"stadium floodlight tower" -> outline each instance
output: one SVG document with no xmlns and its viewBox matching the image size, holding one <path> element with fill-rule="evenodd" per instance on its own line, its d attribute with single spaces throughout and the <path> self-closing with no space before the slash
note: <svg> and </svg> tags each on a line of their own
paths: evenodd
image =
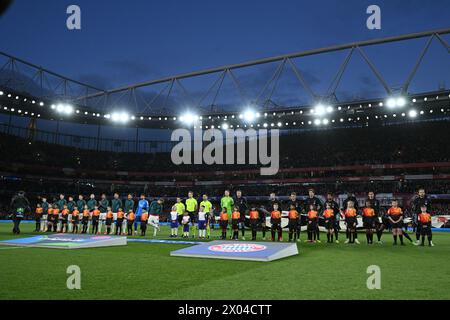
<svg viewBox="0 0 450 320">
<path fill-rule="evenodd" d="M 260 116 L 261 115 L 250 108 L 247 108 L 243 113 L 239 115 L 239 118 L 242 119 L 248 123 L 252 123 L 254 120 Z"/>
<path fill-rule="evenodd" d="M 316 116 L 321 117 L 327 114 L 329 114 L 333 112 L 334 110 L 333 106 L 331 104 L 322 102 L 318 102 L 311 110 L 311 113 L 315 115 Z"/>
<path fill-rule="evenodd" d="M 56 105 L 52 104 L 50 109 L 57 110 L 55 111 L 61 114 L 65 114 L 68 115 L 72 114 L 74 110 L 73 106 L 69 104 L 59 103 Z"/>
<path fill-rule="evenodd" d="M 110 118 L 113 122 L 125 124 L 126 123 L 130 120 L 130 115 L 126 112 L 123 111 L 119 112 L 113 112 L 110 116 Z"/>
<path fill-rule="evenodd" d="M 396 108 L 400 108 L 404 107 L 407 103 L 407 101 L 405 97 L 401 95 L 397 96 L 395 96 L 389 97 L 386 101 L 386 106 L 391 109 Z"/>
<path fill-rule="evenodd" d="M 186 112 L 186 113 L 179 117 L 177 118 L 183 123 L 184 123 L 189 126 L 193 124 L 201 118 L 199 116 L 194 114 L 190 112 Z"/>
</svg>

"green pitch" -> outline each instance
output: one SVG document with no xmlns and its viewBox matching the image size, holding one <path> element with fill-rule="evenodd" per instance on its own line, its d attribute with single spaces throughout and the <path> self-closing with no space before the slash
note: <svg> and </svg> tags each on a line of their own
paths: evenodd
<svg viewBox="0 0 450 320">
<path fill-rule="evenodd" d="M 450 233 L 440 233 L 434 232 L 435 247 L 415 247 L 406 240 L 407 246 L 392 246 L 391 234 L 383 234 L 384 245 L 366 245 L 364 233 L 359 235 L 361 245 L 329 244 L 323 243 L 318 244 L 299 243 L 300 255 L 273 262 L 254 262 L 173 257 L 169 256 L 170 251 L 180 249 L 183 245 L 144 243 L 130 243 L 126 246 L 72 250 L 32 248 L 20 248 L 0 246 L 0 299 L 450 299 Z M 69 265 L 78 265 L 81 269 L 81 290 L 70 290 L 66 288 L 66 270 Z M 366 272 L 368 265 L 378 265 L 381 269 L 381 290 L 370 290 L 365 286 L 368 276 Z M 0 241 L 13 238 L 10 224 L 0 223 Z M 32 231 L 34 224 L 23 224 L 21 237 L 35 235 Z M 159 239 L 169 239 L 169 229 L 164 226 L 158 236 Z M 341 241 L 346 237 L 342 233 Z M 322 241 L 327 238 L 322 234 Z"/>
</svg>

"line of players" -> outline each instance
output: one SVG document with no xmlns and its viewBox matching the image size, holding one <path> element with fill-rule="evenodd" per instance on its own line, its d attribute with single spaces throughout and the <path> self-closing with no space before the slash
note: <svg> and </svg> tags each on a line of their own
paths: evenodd
<svg viewBox="0 0 450 320">
<path fill-rule="evenodd" d="M 433 245 L 431 230 L 430 202 L 425 194 L 425 190 L 421 188 L 411 206 L 414 212 L 413 223 L 416 230 L 416 242 L 412 241 L 406 231 L 403 211 L 395 199 L 385 215 L 380 215 L 380 205 L 373 192 L 369 192 L 363 208 L 359 211 L 357 199 L 350 193 L 340 209 L 332 194 L 328 193 L 324 204 L 315 196 L 313 188 L 308 190 L 308 196 L 302 204 L 297 198 L 296 192 L 291 194 L 285 206 L 288 215 L 289 241 L 300 241 L 300 230 L 302 223 L 306 221 L 309 242 L 320 242 L 319 219 L 324 219 L 328 242 L 339 242 L 339 220 L 345 219 L 346 227 L 346 243 L 360 243 L 356 229 L 358 215 L 362 216 L 368 244 L 372 244 L 374 232 L 380 244 L 384 229 L 392 229 L 395 245 L 398 238 L 403 245 L 403 236 L 417 245 L 427 236 L 429 245 Z M 67 202 L 63 194 L 54 205 L 49 205 L 44 197 L 36 209 L 36 231 L 80 232 L 85 234 L 92 225 L 92 233 L 102 233 L 102 225 L 106 226 L 105 233 L 124 234 L 132 235 L 133 228 L 136 235 L 140 225 L 141 235 L 145 235 L 147 224 L 153 226 L 155 237 L 159 229 L 159 218 L 163 210 L 163 199 L 154 200 L 150 204 L 143 193 L 135 209 L 133 197 L 130 193 L 124 203 L 115 192 L 110 205 L 104 193 L 98 203 L 92 193 L 86 202 L 81 194 L 76 202 L 70 196 Z M 283 203 L 271 192 L 268 202 L 259 207 L 250 207 L 239 189 L 233 198 L 227 189 L 220 202 L 219 224 L 221 228 L 223 240 L 227 238 L 227 231 L 230 227 L 232 231 L 231 239 L 238 239 L 240 230 L 245 241 L 245 218 L 248 214 L 252 233 L 252 240 L 256 240 L 257 230 L 262 230 L 264 240 L 266 231 L 266 217 L 270 216 L 271 225 L 270 229 L 272 240 L 282 241 L 281 217 Z M 183 237 L 189 237 L 189 228 L 197 226 L 199 239 L 210 238 L 210 228 L 214 225 L 213 205 L 204 194 L 199 206 L 191 190 L 184 202 L 179 196 L 170 213 L 171 237 L 178 237 L 178 225 L 183 225 Z"/>
<path fill-rule="evenodd" d="M 42 202 L 37 205 L 35 212 L 36 231 L 47 232 L 59 232 L 86 233 L 99 234 L 132 235 L 133 229 L 137 235 L 140 226 L 141 235 L 145 235 L 147 228 L 147 224 L 151 224 L 156 228 L 155 233 L 159 228 L 159 215 L 162 214 L 163 206 L 163 199 L 158 199 L 149 203 L 146 199 L 145 195 L 141 195 L 137 207 L 135 207 L 135 201 L 130 193 L 125 200 L 120 199 L 119 194 L 115 193 L 110 203 L 105 194 L 101 194 L 101 199 L 97 201 L 94 194 L 91 194 L 88 201 L 85 201 L 83 195 L 79 195 L 78 200 L 74 201 L 73 197 L 69 196 L 67 201 L 62 193 L 59 197 L 59 200 L 52 204 L 48 203 L 46 198 L 42 198 Z"/>
</svg>

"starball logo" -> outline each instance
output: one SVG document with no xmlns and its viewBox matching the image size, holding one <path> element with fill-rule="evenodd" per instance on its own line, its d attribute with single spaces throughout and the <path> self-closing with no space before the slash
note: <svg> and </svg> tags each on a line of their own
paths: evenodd
<svg viewBox="0 0 450 320">
<path fill-rule="evenodd" d="M 229 129 L 223 130 L 210 128 L 206 130 L 201 130 L 201 124 L 192 130 L 184 129 L 177 129 L 172 132 L 171 141 L 177 141 L 171 152 L 171 159 L 174 164 L 179 165 L 185 164 L 208 165 L 242 165 L 246 164 L 255 165 L 260 165 L 260 175 L 274 175 L 278 173 L 279 167 L 279 129 L 260 129 L 256 130 L 252 128 L 246 130 L 240 129 Z"/>
</svg>

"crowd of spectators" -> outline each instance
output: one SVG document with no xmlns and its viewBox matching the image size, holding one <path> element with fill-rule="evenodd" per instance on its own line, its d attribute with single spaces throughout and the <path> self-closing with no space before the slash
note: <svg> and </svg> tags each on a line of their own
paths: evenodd
<svg viewBox="0 0 450 320">
<path fill-rule="evenodd" d="M 346 181 L 343 177 L 384 175 L 439 174 L 449 174 L 450 168 L 441 167 L 381 169 L 364 172 L 342 171 L 333 169 L 321 171 L 281 173 L 268 178 L 277 179 L 277 183 L 258 183 L 257 179 L 267 179 L 259 175 L 259 170 L 254 173 L 238 173 L 239 169 L 259 169 L 260 166 L 238 165 L 227 166 L 219 165 L 187 165 L 177 166 L 172 163 L 169 153 L 152 153 L 146 154 L 109 152 L 80 149 L 59 145 L 40 142 L 3 134 L 0 138 L 0 151 L 3 156 L 0 162 L 0 215 L 7 211 L 10 197 L 19 190 L 25 190 L 33 202 L 40 196 L 57 197 L 59 193 L 70 194 L 95 194 L 119 192 L 123 195 L 130 193 L 137 195 L 143 193 L 154 196 L 168 197 L 183 196 L 192 188 L 198 194 L 207 193 L 213 196 L 220 196 L 225 188 L 233 190 L 242 189 L 245 194 L 251 196 L 267 195 L 271 192 L 275 192 L 279 195 L 288 195 L 292 190 L 300 194 L 306 194 L 309 187 L 313 187 L 319 195 L 330 191 L 340 195 L 349 192 L 357 194 L 372 190 L 378 193 L 413 194 L 419 186 L 425 187 L 428 193 L 441 194 L 450 194 L 450 183 L 445 179 L 437 180 L 426 178 L 419 180 L 397 179 L 386 181 L 376 179 L 364 181 Z M 450 161 L 450 131 L 446 122 L 430 122 L 370 128 L 354 128 L 306 131 L 280 136 L 280 168 L 295 168 L 375 164 L 397 164 Z M 291 178 L 325 178 L 316 182 L 287 183 L 282 180 Z M 125 173 L 121 177 L 109 176 L 104 171 L 144 172 L 141 176 L 132 176 Z M 226 185 L 200 185 L 194 183 L 203 180 L 227 180 Z M 152 173 L 170 173 L 167 177 L 153 178 Z M 164 185 L 153 183 L 161 180 L 172 182 Z M 443 203 L 442 212 L 448 212 L 448 205 Z M 208 176 L 200 176 L 199 171 L 212 173 Z M 251 183 L 236 183 L 244 180 L 256 180 Z M 62 174 L 49 171 L 45 168 L 59 170 Z M 66 174 L 74 169 L 81 174 Z M 177 171 L 185 175 L 169 176 Z M 182 181 L 191 183 L 183 186 Z M 214 169 L 223 173 L 214 173 Z M 234 173 L 227 173 L 230 169 Z M 113 184 L 107 180 L 114 180 Z"/>
<path fill-rule="evenodd" d="M 425 162 L 432 161 L 450 161 L 450 131 L 446 122 L 409 124 L 393 126 L 357 128 L 303 131 L 295 134 L 281 135 L 280 140 L 280 168 L 287 168 L 368 164 Z M 176 166 L 170 159 L 170 153 L 119 153 L 82 149 L 28 140 L 11 136 L 2 135 L 0 142 L 0 153 L 7 154 L 10 161 L 22 163 L 37 164 L 54 167 L 77 168 L 88 170 L 104 170 L 158 172 L 215 171 L 249 169 L 259 169 L 259 165 L 188 165 Z"/>
</svg>

